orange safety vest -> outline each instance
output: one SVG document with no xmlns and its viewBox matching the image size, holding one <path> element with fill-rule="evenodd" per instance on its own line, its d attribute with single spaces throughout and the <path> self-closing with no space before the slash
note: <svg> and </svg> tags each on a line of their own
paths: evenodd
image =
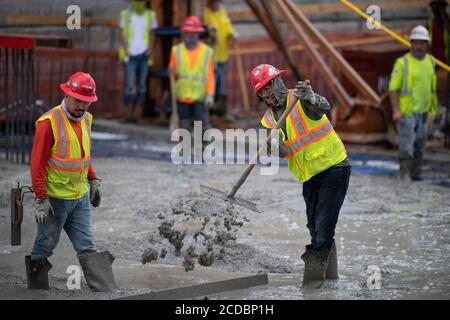
<svg viewBox="0 0 450 320">
<path fill-rule="evenodd" d="M 53 135 L 55 141 L 50 153 L 46 168 L 46 183 L 48 196 L 59 199 L 70 200 L 75 200 L 84 196 L 88 191 L 88 185 L 87 180 L 88 170 L 91 164 L 91 158 L 90 154 L 91 140 L 90 138 L 92 121 L 93 117 L 90 113 L 86 112 L 81 121 L 82 133 L 82 145 L 84 152 L 84 157 L 82 157 L 82 150 L 78 138 L 61 106 L 57 106 L 41 116 L 36 122 L 36 126 L 40 122 L 48 119 L 51 124 Z"/>
</svg>

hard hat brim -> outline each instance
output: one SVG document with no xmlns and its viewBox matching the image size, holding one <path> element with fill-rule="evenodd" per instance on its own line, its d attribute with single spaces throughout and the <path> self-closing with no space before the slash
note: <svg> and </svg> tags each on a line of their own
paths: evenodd
<svg viewBox="0 0 450 320">
<path fill-rule="evenodd" d="M 202 27 L 197 27 L 183 26 L 181 29 L 182 32 L 189 33 L 201 33 L 205 31 L 206 30 Z"/>
<path fill-rule="evenodd" d="M 94 96 L 91 96 L 91 97 L 78 94 L 79 93 L 74 92 L 69 88 L 67 87 L 66 83 L 61 83 L 60 86 L 60 88 L 63 92 L 69 96 L 70 96 L 84 102 L 95 102 L 99 99 L 98 98 L 94 93 Z"/>
<path fill-rule="evenodd" d="M 263 81 L 261 81 L 258 87 L 259 88 L 254 88 L 254 90 L 255 94 L 259 92 L 267 83 L 276 77 L 281 75 L 282 74 L 286 72 L 286 70 L 279 70 L 278 74 L 268 78 Z"/>
<path fill-rule="evenodd" d="M 417 40 L 421 40 L 430 42 L 430 39 L 428 37 L 424 37 L 416 36 L 415 37 L 411 37 L 410 36 L 409 41 Z"/>
</svg>

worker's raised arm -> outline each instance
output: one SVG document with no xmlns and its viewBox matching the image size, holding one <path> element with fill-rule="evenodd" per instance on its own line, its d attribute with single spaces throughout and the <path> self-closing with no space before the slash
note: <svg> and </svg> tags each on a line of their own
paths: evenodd
<svg viewBox="0 0 450 320">
<path fill-rule="evenodd" d="M 311 120 L 320 120 L 323 116 L 325 114 L 331 110 L 331 106 L 326 98 L 319 95 L 314 92 L 308 79 L 305 81 L 298 81 L 294 91 L 294 95 L 298 97 L 305 113 Z"/>
</svg>

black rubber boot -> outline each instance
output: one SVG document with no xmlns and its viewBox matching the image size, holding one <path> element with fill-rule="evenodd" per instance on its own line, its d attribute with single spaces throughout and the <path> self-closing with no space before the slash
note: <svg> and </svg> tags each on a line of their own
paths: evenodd
<svg viewBox="0 0 450 320">
<path fill-rule="evenodd" d="M 423 179 L 422 174 L 421 176 L 422 171 L 421 169 L 423 160 L 423 156 L 421 155 L 416 157 L 412 160 L 411 167 L 411 172 L 410 170 L 411 180 L 414 181 L 422 181 Z"/>
<path fill-rule="evenodd" d="M 323 284 L 325 280 L 325 274 L 328 264 L 328 260 L 329 250 L 312 250 L 312 246 L 308 245 L 305 252 L 300 256 L 305 263 L 304 274 L 303 276 L 302 289 L 319 289 Z"/>
<path fill-rule="evenodd" d="M 338 271 L 337 258 L 337 252 L 335 242 L 334 240 L 328 256 L 328 263 L 326 271 L 325 276 L 326 279 L 335 280 L 339 279 Z"/>
<path fill-rule="evenodd" d="M 399 159 L 400 169 L 400 174 L 399 176 L 400 180 L 404 181 L 408 179 L 410 172 L 412 164 L 412 159 L 409 158 Z"/>
<path fill-rule="evenodd" d="M 28 289 L 34 289 L 49 290 L 48 272 L 52 268 L 52 264 L 46 259 L 36 260 L 31 260 L 31 256 L 27 255 L 25 258 L 26 271 L 27 277 L 27 281 Z"/>
<path fill-rule="evenodd" d="M 84 276 L 89 287 L 92 291 L 101 292 L 105 292 L 112 291 L 117 288 L 112 270 L 112 264 L 115 258 L 109 251 L 105 251 L 101 252 L 95 252 L 90 254 L 82 255 L 78 256 L 79 261 L 83 271 Z"/>
</svg>

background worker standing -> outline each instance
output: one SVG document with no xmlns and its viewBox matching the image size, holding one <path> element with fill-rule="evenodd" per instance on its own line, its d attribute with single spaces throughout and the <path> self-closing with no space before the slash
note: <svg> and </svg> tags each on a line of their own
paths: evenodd
<svg viewBox="0 0 450 320">
<path fill-rule="evenodd" d="M 221 117 L 225 117 L 227 110 L 227 89 L 226 85 L 227 65 L 229 57 L 229 47 L 232 40 L 236 41 L 236 33 L 233 28 L 222 1 L 220 0 L 208 0 L 204 10 L 204 24 L 207 26 L 211 45 L 215 53 L 216 71 L 215 69 L 216 83 L 216 88 L 215 99 L 216 105 L 210 112 Z"/>
<path fill-rule="evenodd" d="M 298 82 L 295 90 L 288 90 L 280 76 L 283 72 L 268 64 L 263 64 L 254 68 L 251 73 L 251 80 L 254 91 L 266 111 L 261 121 L 262 126 L 267 129 L 274 128 L 277 122 L 289 104 L 291 99 L 299 99 L 285 122 L 279 130 L 282 138 L 279 155 L 288 160 L 288 167 L 291 172 L 299 181 L 303 182 L 303 195 L 306 205 L 307 225 L 311 238 L 311 242 L 301 256 L 305 264 L 302 287 L 305 289 L 313 289 L 320 288 L 325 279 L 338 279 L 337 258 L 336 246 L 334 241 L 335 229 L 338 219 L 339 213 L 345 198 L 349 182 L 351 170 L 344 145 L 325 115 L 330 109 L 330 105 L 327 100 L 314 92 L 308 80 Z"/>
<path fill-rule="evenodd" d="M 427 121 L 429 112 L 436 113 L 437 109 L 436 82 L 435 65 L 433 57 L 427 53 L 430 40 L 428 30 L 422 26 L 416 26 L 411 32 L 409 39 L 411 46 L 411 51 L 396 60 L 389 84 L 390 100 L 392 108 L 392 118 L 397 128 L 399 143 L 400 179 L 405 180 L 408 176 L 414 181 L 422 180 L 421 171 L 423 156 L 427 138 Z"/>
<path fill-rule="evenodd" d="M 193 121 L 202 121 L 204 130 L 209 127 L 208 111 L 213 107 L 214 102 L 215 82 L 214 69 L 213 50 L 207 45 L 200 41 L 200 33 L 205 31 L 201 24 L 200 20 L 195 16 L 189 16 L 185 20 L 181 29 L 182 33 L 182 42 L 178 45 L 172 47 L 169 66 L 169 71 L 175 78 L 175 92 L 181 128 L 189 129 Z"/>
<path fill-rule="evenodd" d="M 115 258 L 107 251 L 97 253 L 91 229 L 91 211 L 89 205 L 99 207 L 101 199 L 101 183 L 97 178 L 91 162 L 91 141 L 90 136 L 93 117 L 87 111 L 91 103 L 97 101 L 96 86 L 93 78 L 87 73 L 77 72 L 66 82 L 59 85 L 65 96 L 61 104 L 53 108 L 36 120 L 36 129 L 31 158 L 31 173 L 33 189 L 36 195 L 35 208 L 35 215 L 38 226 L 37 234 L 31 254 L 25 257 L 28 289 L 49 289 L 48 272 L 52 266 L 48 260 L 57 244 L 62 230 L 66 232 L 76 252 L 86 280 L 90 288 L 95 291 L 109 291 L 116 287 L 111 265 Z"/>
<path fill-rule="evenodd" d="M 155 12 L 146 8 L 147 0 L 132 0 L 130 8 L 120 11 L 120 27 L 119 40 L 120 44 L 119 55 L 119 59 L 125 63 L 125 91 L 124 102 L 127 107 L 128 114 L 126 118 L 126 122 L 136 122 L 142 114 L 144 107 L 147 89 L 147 85 L 148 67 L 152 65 L 153 61 L 152 54 L 154 50 L 155 40 L 155 30 L 158 26 Z"/>
</svg>

